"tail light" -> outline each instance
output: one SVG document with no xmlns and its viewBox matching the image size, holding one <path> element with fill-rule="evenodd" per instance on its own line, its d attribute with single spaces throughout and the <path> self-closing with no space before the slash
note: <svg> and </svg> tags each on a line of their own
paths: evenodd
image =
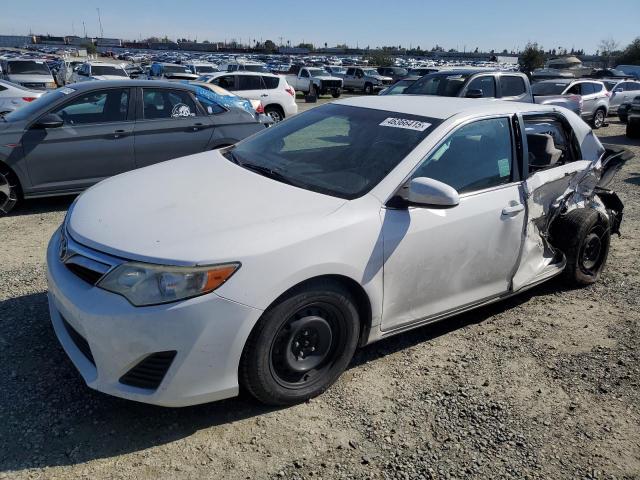
<svg viewBox="0 0 640 480">
<path fill-rule="evenodd" d="M 262 104 L 260 103 L 256 108 L 255 110 L 257 114 L 264 114 L 264 108 Z"/>
<path fill-rule="evenodd" d="M 291 86 L 287 86 L 285 89 L 292 97 L 295 97 L 295 91 Z"/>
<path fill-rule="evenodd" d="M 26 102 L 31 102 L 35 100 L 36 100 L 37 97 L 22 97 L 22 100 Z"/>
<path fill-rule="evenodd" d="M 613 94 L 609 91 L 605 91 L 605 95 L 608 97 L 611 97 L 612 95 Z"/>
</svg>

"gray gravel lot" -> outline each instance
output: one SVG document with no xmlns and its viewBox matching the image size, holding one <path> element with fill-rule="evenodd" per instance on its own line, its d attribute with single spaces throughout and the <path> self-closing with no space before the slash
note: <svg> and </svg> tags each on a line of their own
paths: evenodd
<svg viewBox="0 0 640 480">
<path fill-rule="evenodd" d="M 607 267 L 600 282 L 590 288 L 566 290 L 555 280 L 515 298 L 374 344 L 359 351 L 350 368 L 326 394 L 303 405 L 282 409 L 268 409 L 243 398 L 183 409 L 164 409 L 113 398 L 88 389 L 58 344 L 50 325 L 47 310 L 44 254 L 47 241 L 62 220 L 71 198 L 28 201 L 10 217 L 0 218 L 0 470 L 0 478 L 183 478 L 326 478 L 421 478 L 547 478 L 551 479 L 640 478 L 640 267 L 640 168 L 638 158 L 624 166 L 614 185 L 626 205 L 622 238 L 614 238 Z M 611 118 L 611 125 L 598 133 L 607 142 L 629 145 L 640 158 L 640 142 L 630 143 L 624 136 L 623 126 Z"/>
</svg>

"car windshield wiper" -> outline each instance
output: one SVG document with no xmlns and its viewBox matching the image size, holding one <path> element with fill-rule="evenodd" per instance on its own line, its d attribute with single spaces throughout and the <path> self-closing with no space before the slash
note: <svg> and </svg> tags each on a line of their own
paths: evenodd
<svg viewBox="0 0 640 480">
<path fill-rule="evenodd" d="M 249 163 L 239 163 L 239 165 L 247 169 L 251 170 L 264 176 L 290 185 L 300 186 L 286 176 L 274 169 L 260 165 L 253 164 Z"/>
</svg>

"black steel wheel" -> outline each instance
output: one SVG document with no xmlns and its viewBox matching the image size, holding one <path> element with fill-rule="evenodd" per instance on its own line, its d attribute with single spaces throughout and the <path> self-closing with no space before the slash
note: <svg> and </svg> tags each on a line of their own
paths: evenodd
<svg viewBox="0 0 640 480">
<path fill-rule="evenodd" d="M 596 282 L 605 266 L 608 255 L 610 240 L 610 228 L 608 218 L 602 213 L 590 208 L 578 208 L 558 218 L 552 228 L 552 243 L 563 252 L 567 261 L 564 272 L 564 277 L 567 282 L 574 286 L 590 285 Z"/>
<path fill-rule="evenodd" d="M 349 291 L 337 282 L 322 280 L 307 285 L 291 292 L 279 300 L 265 312 L 250 335 L 243 352 L 239 374 L 241 385 L 254 397 L 264 403 L 276 405 L 288 405 L 301 402 L 320 394 L 332 384 L 347 366 L 356 348 L 360 326 L 358 311 Z"/>
</svg>

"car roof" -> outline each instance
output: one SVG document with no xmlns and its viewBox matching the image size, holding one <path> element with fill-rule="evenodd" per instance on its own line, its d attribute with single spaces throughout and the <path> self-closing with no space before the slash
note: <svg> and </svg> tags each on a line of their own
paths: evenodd
<svg viewBox="0 0 640 480">
<path fill-rule="evenodd" d="M 258 76 L 267 76 L 276 77 L 280 78 L 280 75 L 275 74 L 268 72 L 258 72 L 242 70 L 238 70 L 230 72 L 228 71 L 223 71 L 206 73 L 204 76 L 215 78 L 224 75 L 237 75 Z"/>
<path fill-rule="evenodd" d="M 334 104 L 388 111 L 394 113 L 415 115 L 441 119 L 446 119 L 459 114 L 479 115 L 527 113 L 545 111 L 551 112 L 556 109 L 550 106 L 528 103 L 503 101 L 488 99 L 472 99 L 452 97 L 409 95 L 383 95 L 372 97 L 355 97 L 333 101 Z"/>
<path fill-rule="evenodd" d="M 104 80 L 93 82 L 82 82 L 66 85 L 66 87 L 72 88 L 77 91 L 84 91 L 97 90 L 105 88 L 127 87 L 129 88 L 133 87 L 176 88 L 191 89 L 195 88 L 187 83 L 177 82 L 172 82 L 160 80 L 128 79 L 121 80 Z"/>
</svg>

